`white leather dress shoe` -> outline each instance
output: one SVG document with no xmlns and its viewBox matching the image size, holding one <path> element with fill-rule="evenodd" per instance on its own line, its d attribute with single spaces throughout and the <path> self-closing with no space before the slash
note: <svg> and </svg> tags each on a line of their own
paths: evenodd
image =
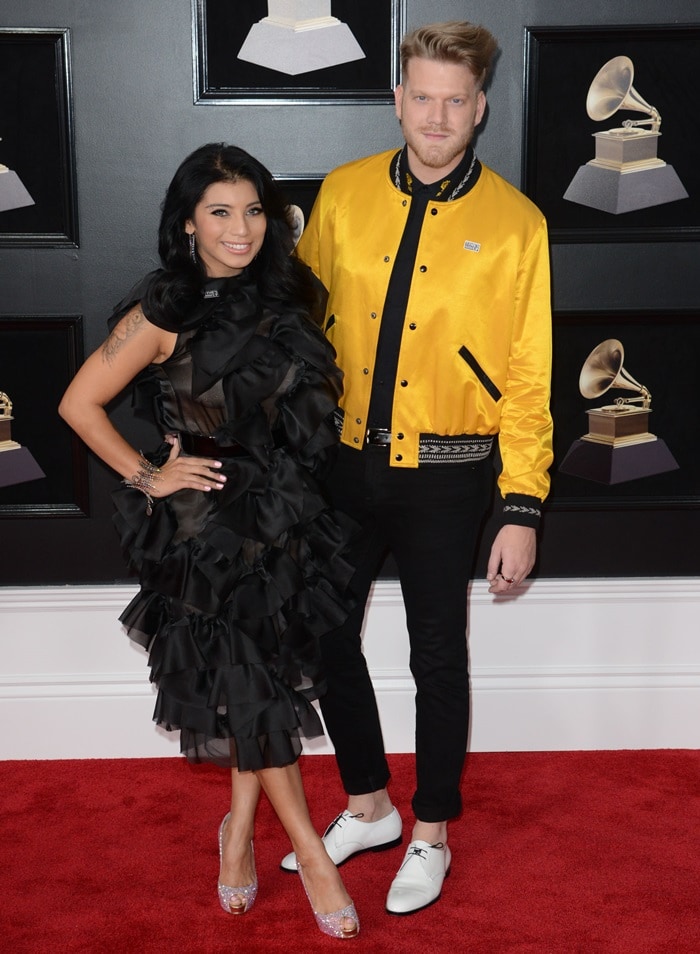
<svg viewBox="0 0 700 954">
<path fill-rule="evenodd" d="M 347 810 L 338 815 L 325 831 L 322 840 L 332 861 L 338 866 L 356 855 L 366 851 L 379 851 L 391 848 L 401 843 L 402 821 L 397 810 L 394 807 L 389 815 L 375 822 L 361 822 L 362 814 L 353 815 Z M 285 871 L 296 872 L 297 868 L 296 854 L 292 852 L 284 857 L 280 867 Z"/>
<path fill-rule="evenodd" d="M 386 910 L 390 913 L 404 915 L 423 909 L 438 900 L 441 894 L 444 879 L 449 871 L 451 860 L 450 848 L 442 843 L 431 845 L 425 841 L 417 840 L 409 844 L 404 860 L 390 888 L 386 903 Z"/>
</svg>

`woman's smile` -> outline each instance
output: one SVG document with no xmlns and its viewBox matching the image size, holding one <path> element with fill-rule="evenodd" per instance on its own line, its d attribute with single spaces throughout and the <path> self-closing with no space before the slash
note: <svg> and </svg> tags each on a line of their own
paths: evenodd
<svg viewBox="0 0 700 954">
<path fill-rule="evenodd" d="M 186 231 L 195 237 L 195 253 L 203 264 L 209 277 L 214 278 L 232 277 L 238 274 L 251 263 L 262 247 L 266 230 L 266 218 L 255 188 L 250 181 L 242 179 L 234 181 L 215 182 L 206 189 L 192 216 L 186 223 Z"/>
</svg>

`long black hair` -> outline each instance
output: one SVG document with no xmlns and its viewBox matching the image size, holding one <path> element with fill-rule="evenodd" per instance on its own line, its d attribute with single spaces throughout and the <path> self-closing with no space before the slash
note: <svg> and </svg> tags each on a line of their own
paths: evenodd
<svg viewBox="0 0 700 954">
<path fill-rule="evenodd" d="M 205 268 L 199 260 L 192 260 L 185 224 L 191 218 L 206 189 L 215 182 L 249 181 L 255 189 L 266 217 L 266 232 L 260 252 L 248 267 L 248 274 L 256 283 L 262 300 L 270 304 L 283 303 L 303 307 L 315 322 L 321 318 L 317 315 L 318 291 L 310 271 L 298 261 L 293 252 L 292 226 L 286 200 L 280 188 L 264 165 L 241 148 L 223 143 L 209 143 L 192 152 L 179 166 L 167 190 L 162 206 L 158 247 L 164 270 L 150 288 L 144 301 L 148 314 L 172 324 L 198 301 L 203 283 L 207 280 Z"/>
</svg>

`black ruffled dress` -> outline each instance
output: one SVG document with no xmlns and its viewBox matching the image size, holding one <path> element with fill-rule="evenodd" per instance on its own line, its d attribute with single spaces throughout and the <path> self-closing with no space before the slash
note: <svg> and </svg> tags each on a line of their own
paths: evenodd
<svg viewBox="0 0 700 954">
<path fill-rule="evenodd" d="M 338 439 L 329 419 L 341 392 L 341 379 L 332 348 L 320 331 L 300 312 L 262 307 L 253 284 L 244 277 L 207 282 L 200 307 L 180 329 L 174 353 L 162 364 L 149 366 L 135 386 L 134 405 L 153 416 L 162 432 L 215 437 L 217 444 L 235 448 L 237 456 L 219 456 L 228 481 L 221 492 L 184 490 L 154 501 L 152 516 L 146 514 L 146 498 L 140 491 L 124 487 L 115 492 L 115 520 L 126 557 L 139 574 L 140 591 L 120 617 L 130 637 L 148 649 L 151 679 L 159 687 L 153 720 L 168 729 L 181 729 L 181 751 L 190 759 L 250 770 L 293 764 L 301 752 L 300 734 L 310 738 L 323 732 L 313 701 L 324 690 L 317 640 L 344 621 L 352 603 L 346 588 L 353 571 L 343 554 L 350 529 L 330 509 L 319 483 Z M 137 290 L 117 308 L 111 323 L 116 322 L 139 297 Z M 168 457 L 168 444 L 148 456 L 158 465 Z"/>
</svg>

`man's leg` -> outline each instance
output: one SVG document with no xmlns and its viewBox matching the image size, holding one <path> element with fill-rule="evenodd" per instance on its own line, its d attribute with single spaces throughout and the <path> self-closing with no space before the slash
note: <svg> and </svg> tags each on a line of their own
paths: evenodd
<svg viewBox="0 0 700 954">
<path fill-rule="evenodd" d="M 415 473 L 413 505 L 406 492 L 403 506 L 392 512 L 391 544 L 399 569 L 411 646 L 411 668 L 416 684 L 416 755 L 417 789 L 412 802 L 417 820 L 435 824 L 456 816 L 461 811 L 460 780 L 467 746 L 469 707 L 466 630 L 467 590 L 486 504 L 492 465 L 487 461 L 477 464 L 434 465 Z"/>
<path fill-rule="evenodd" d="M 325 723 L 336 752 L 336 757 L 345 789 L 351 797 L 385 789 L 389 777 L 376 699 L 362 648 L 362 630 L 366 605 L 371 585 L 382 561 L 386 548 L 374 515 L 374 498 L 371 475 L 376 451 L 384 452 L 384 448 L 366 448 L 359 452 L 341 446 L 337 462 L 329 482 L 331 497 L 334 507 L 356 520 L 360 528 L 349 558 L 357 569 L 350 585 L 358 604 L 342 626 L 322 638 L 321 649 L 327 683 L 327 692 L 320 700 Z"/>
<path fill-rule="evenodd" d="M 402 480 L 402 493 L 392 493 L 390 544 L 398 565 L 406 610 L 411 648 L 411 669 L 416 685 L 416 762 L 417 788 L 412 802 L 416 820 L 407 854 L 389 892 L 386 908 L 393 913 L 404 914 L 419 910 L 439 898 L 451 857 L 447 842 L 447 820 L 456 816 L 461 808 L 460 779 L 467 747 L 469 702 L 466 620 L 467 591 L 477 540 L 486 506 L 491 464 L 487 462 L 476 465 L 436 465 L 421 470 Z"/>
<path fill-rule="evenodd" d="M 376 699 L 362 648 L 362 630 L 366 604 L 372 582 L 384 556 L 386 545 L 373 514 L 374 500 L 372 471 L 386 460 L 386 449 L 371 447 L 358 452 L 342 447 L 329 485 L 334 506 L 352 517 L 360 525 L 349 559 L 357 568 L 350 586 L 358 604 L 343 626 L 320 639 L 328 692 L 320 699 L 325 724 L 336 751 L 336 759 L 348 799 L 347 810 L 341 812 L 329 826 L 323 838 L 328 853 L 336 865 L 363 851 L 392 847 L 400 842 L 402 823 L 386 789 L 389 775 Z M 296 860 L 293 854 L 283 858 L 282 869 L 295 871 Z"/>
</svg>

